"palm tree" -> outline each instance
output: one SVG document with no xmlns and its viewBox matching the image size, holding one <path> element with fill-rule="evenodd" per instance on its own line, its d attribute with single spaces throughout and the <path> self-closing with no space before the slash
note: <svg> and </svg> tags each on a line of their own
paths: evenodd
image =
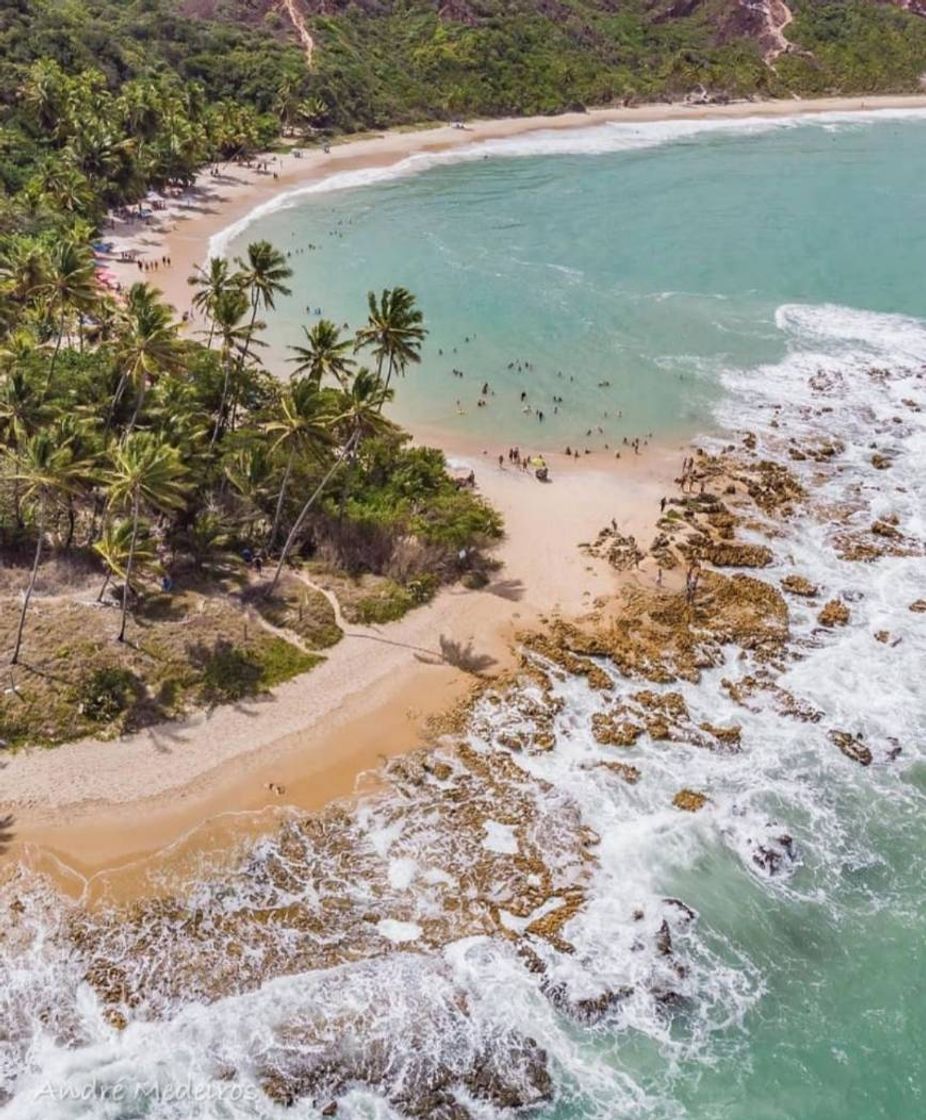
<svg viewBox="0 0 926 1120">
<path fill-rule="evenodd" d="M 11 665 L 17 664 L 21 648 L 26 616 L 35 585 L 43 547 L 49 507 L 55 498 L 74 489 L 77 470 L 70 445 L 53 429 L 43 429 L 30 438 L 18 453 L 12 472 L 13 478 L 23 486 L 22 500 L 36 507 L 36 544 L 29 582 L 24 595 L 13 651 L 10 660 Z"/>
<path fill-rule="evenodd" d="M 34 178 L 27 186 L 27 190 L 34 192 L 40 198 L 47 199 L 55 209 L 74 214 L 86 213 L 92 204 L 94 195 L 87 177 L 76 168 L 59 158 L 49 158 L 41 165 Z"/>
<path fill-rule="evenodd" d="M 312 96 L 301 101 L 296 108 L 297 115 L 306 121 L 310 129 L 314 131 L 327 115 L 329 110 L 325 102 L 317 96 Z"/>
<path fill-rule="evenodd" d="M 26 366 L 11 363 L 7 371 L 0 379 L 0 440 L 8 448 L 20 446 L 38 427 L 46 414 L 41 395 L 36 389 Z"/>
<path fill-rule="evenodd" d="M 310 328 L 302 327 L 307 346 L 289 346 L 295 355 L 289 362 L 296 364 L 295 375 L 306 375 L 316 387 L 320 387 L 325 377 L 330 375 L 342 384 L 355 364 L 347 355 L 352 345 L 350 340 L 341 338 L 339 327 L 329 320 L 323 319 Z"/>
<path fill-rule="evenodd" d="M 272 549 L 275 543 L 280 523 L 287 489 L 297 454 L 327 445 L 330 439 L 331 412 L 325 397 L 310 379 L 293 384 L 281 397 L 279 416 L 263 425 L 265 431 L 276 437 L 272 449 L 275 453 L 283 449 L 286 453 L 286 465 L 278 494 L 273 522 L 267 545 L 268 549 Z"/>
<path fill-rule="evenodd" d="M 132 527 L 125 567 L 120 630 L 117 641 L 124 642 L 127 619 L 128 596 L 136 550 L 142 505 L 161 511 L 179 508 L 183 505 L 187 485 L 185 479 L 187 470 L 182 461 L 179 450 L 148 432 L 132 432 L 124 442 L 113 449 L 113 468 L 103 474 L 108 488 L 110 506 L 128 510 Z"/>
<path fill-rule="evenodd" d="M 256 331 L 263 329 L 264 323 L 256 322 L 252 314 L 249 323 L 244 322 L 249 306 L 249 299 L 241 287 L 230 287 L 218 296 L 213 307 L 213 321 L 221 340 L 221 358 L 224 371 L 223 386 L 210 446 L 214 445 L 226 421 L 228 395 L 233 365 L 239 375 Z M 233 360 L 237 353 L 238 361 Z"/>
<path fill-rule="evenodd" d="M 241 499 L 243 510 L 239 511 L 239 519 L 249 533 L 254 533 L 259 523 L 265 523 L 264 508 L 276 490 L 272 458 L 263 442 L 259 442 L 240 447 L 224 462 L 224 476 Z"/>
<path fill-rule="evenodd" d="M 183 348 L 171 307 L 163 302 L 159 292 L 146 283 L 139 282 L 132 285 L 118 320 L 118 333 L 115 350 L 117 364 L 120 370 L 120 378 L 110 407 L 107 429 L 111 423 L 113 414 L 128 384 L 133 384 L 137 401 L 127 430 L 127 434 L 133 430 L 144 401 L 148 386 L 160 373 L 177 371 L 181 368 Z"/>
<path fill-rule="evenodd" d="M 197 265 L 187 281 L 189 285 L 197 289 L 191 301 L 193 308 L 207 315 L 210 324 L 206 346 L 211 347 L 216 327 L 214 312 L 217 300 L 230 289 L 241 286 L 238 274 L 232 274 L 227 259 L 220 257 L 210 257 L 206 267 Z"/>
<path fill-rule="evenodd" d="M 259 241 L 249 244 L 247 251 L 247 259 L 237 258 L 236 262 L 240 269 L 240 281 L 243 288 L 249 292 L 252 310 L 251 321 L 252 331 L 255 324 L 258 308 L 262 305 L 265 310 L 275 308 L 275 298 L 279 295 L 290 295 L 290 290 L 284 283 L 292 274 L 283 254 L 266 241 Z M 247 343 L 240 362 L 242 368 L 247 356 L 248 346 Z"/>
<path fill-rule="evenodd" d="M 357 332 L 356 349 L 369 348 L 377 361 L 377 374 L 382 377 L 384 363 L 386 365 L 385 388 L 388 389 L 393 373 L 404 374 L 407 364 L 414 364 L 420 362 L 420 349 L 427 332 L 422 325 L 423 315 L 416 305 L 415 297 L 402 286 L 392 289 L 384 289 L 378 302 L 374 292 L 368 292 L 369 315 L 367 324 Z"/>
<path fill-rule="evenodd" d="M 378 374 L 363 368 L 357 372 L 348 389 L 343 392 L 339 409 L 332 422 L 344 430 L 346 438 L 331 467 L 305 503 L 288 536 L 281 552 L 275 572 L 266 593 L 269 597 L 276 588 L 287 558 L 311 509 L 339 468 L 354 455 L 365 438 L 393 427 L 382 415 L 383 406 L 393 396 L 393 392 L 385 386 Z"/>
<path fill-rule="evenodd" d="M 133 524 L 130 518 L 110 519 L 105 523 L 100 539 L 94 542 L 93 549 L 101 558 L 106 568 L 105 578 L 96 600 L 101 602 L 109 584 L 114 577 L 123 580 L 127 579 L 126 570 L 130 554 L 134 546 L 133 563 L 135 570 L 140 568 L 149 569 L 154 568 L 157 562 L 157 553 L 146 527 L 143 523 L 139 525 L 133 546 Z"/>
<path fill-rule="evenodd" d="M 21 98 L 28 111 L 38 125 L 43 135 L 53 135 L 60 122 L 64 106 L 64 91 L 67 83 L 67 79 L 57 62 L 49 60 L 41 60 L 33 63 L 29 69 L 27 77 L 19 91 Z"/>
<path fill-rule="evenodd" d="M 45 248 L 32 237 L 13 237 L 5 247 L 0 268 L 0 292 L 18 305 L 25 305 L 42 286 L 47 278 L 49 261 Z"/>
<path fill-rule="evenodd" d="M 73 314 L 91 310 L 99 300 L 99 289 L 96 281 L 95 264 L 89 245 L 70 238 L 64 238 L 54 243 L 48 254 L 46 272 L 32 293 L 43 302 L 47 314 L 57 325 L 56 342 L 46 381 L 46 391 L 51 382 L 55 366 L 69 318 Z"/>
</svg>

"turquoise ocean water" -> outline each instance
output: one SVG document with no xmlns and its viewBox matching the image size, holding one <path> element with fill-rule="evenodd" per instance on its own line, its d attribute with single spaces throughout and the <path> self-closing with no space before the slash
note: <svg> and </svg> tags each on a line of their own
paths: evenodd
<svg viewBox="0 0 926 1120">
<path fill-rule="evenodd" d="M 403 284 L 417 294 L 431 332 L 420 366 L 397 389 L 396 414 L 408 423 L 498 442 L 525 441 L 552 448 L 568 443 L 596 448 L 651 431 L 665 435 L 695 430 L 709 420 L 718 390 L 718 369 L 778 360 L 790 342 L 774 320 L 781 304 L 828 304 L 913 315 L 926 315 L 926 287 L 919 282 L 926 239 L 926 123 L 907 118 L 858 121 L 830 116 L 821 122 L 679 123 L 599 127 L 566 135 L 549 133 L 475 147 L 465 158 L 414 157 L 395 172 L 359 172 L 290 197 L 285 205 L 223 241 L 233 256 L 258 234 L 292 253 L 293 293 L 269 316 L 278 368 L 317 308 L 338 323 L 362 321 L 367 289 Z M 485 381 L 494 392 L 486 408 L 476 408 Z M 532 411 L 522 412 L 521 391 Z"/>
<path fill-rule="evenodd" d="M 167 916 L 151 915 L 143 935 L 105 917 L 78 950 L 68 933 L 73 911 L 28 875 L 0 889 L 0 1113 L 16 1120 L 317 1120 L 309 1101 L 278 1108 L 259 1090 L 261 1071 L 296 1025 L 322 1058 L 344 1048 L 389 1058 L 383 1085 L 352 1085 L 336 1111 L 348 1120 L 397 1120 L 403 1084 L 529 1034 L 547 1051 L 557 1093 L 535 1114 L 544 1120 L 918 1120 L 926 1112 L 926 616 L 908 608 L 926 593 L 923 549 L 861 565 L 840 559 L 826 509 L 850 509 L 848 526 L 861 531 L 890 513 L 910 543 L 926 540 L 926 120 L 891 116 L 715 126 L 650 125 L 528 137 L 476 150 L 459 160 L 414 160 L 398 174 L 361 173 L 295 197 L 224 239 L 231 253 L 259 234 L 293 250 L 294 292 L 271 319 L 278 355 L 297 334 L 307 304 L 356 325 L 367 286 L 404 283 L 418 293 L 432 331 L 423 363 L 400 386 L 399 417 L 490 442 L 616 444 L 624 434 L 756 431 L 760 454 L 783 456 L 783 437 L 840 439 L 844 447 L 834 464 L 792 463 L 810 492 L 810 509 L 772 540 L 771 582 L 797 570 L 821 586 L 819 602 L 791 601 L 791 646 L 774 666 L 733 655 L 696 682 L 653 687 L 682 691 L 693 721 L 742 727 L 742 751 L 718 754 L 690 735 L 669 743 L 643 739 L 626 755 L 643 773 L 636 786 L 602 776 L 599 764 L 615 755 L 591 736 L 591 717 L 641 685 L 617 678 L 610 698 L 575 677 L 557 682 L 556 749 L 513 756 L 528 772 L 551 860 L 572 805 L 601 839 L 587 903 L 564 930 L 575 953 L 545 952 L 549 982 L 579 1000 L 622 989 L 633 993 L 591 1026 L 561 1012 L 503 938 L 470 936 L 435 950 L 420 935 L 467 874 L 459 836 L 447 831 L 421 788 L 346 812 L 336 825 L 357 862 L 329 854 L 329 835 L 262 840 L 235 871 L 206 872 Z M 783 714 L 772 690 L 735 705 L 723 679 L 761 672 L 818 715 L 808 721 Z M 85 980 L 90 966 L 139 987 L 116 1030 Z M 470 746 L 492 759 L 497 735 L 522 717 L 507 703 L 485 709 Z M 329 891 L 337 898 L 321 935 L 285 925 L 295 903 L 321 908 Z M 312 967 L 312 947 L 355 938 L 364 948 L 336 969 Z M 852 607 L 849 626 L 822 632 L 815 621 L 820 602 L 837 595 Z M 841 755 L 829 733 L 838 730 L 863 736 L 873 755 L 867 768 Z M 501 823 L 487 830 L 503 896 L 512 837 Z M 229 953 L 224 922 L 254 912 L 253 939 Z M 707 791 L 710 803 L 694 815 L 670 807 L 680 787 Z M 652 949 L 663 921 L 673 936 L 674 958 Z M 499 1117 L 484 1101 L 463 1100 L 474 1120 Z M 891 455 L 889 471 L 873 469 L 871 445 Z M 495 391 L 487 409 L 474 408 L 483 380 Z M 191 1088 L 179 1101 L 151 1089 Z M 521 411 L 520 392 L 547 417 Z M 209 995 L 215 975 L 231 990 Z M 692 922 L 670 898 L 698 912 Z"/>
</svg>

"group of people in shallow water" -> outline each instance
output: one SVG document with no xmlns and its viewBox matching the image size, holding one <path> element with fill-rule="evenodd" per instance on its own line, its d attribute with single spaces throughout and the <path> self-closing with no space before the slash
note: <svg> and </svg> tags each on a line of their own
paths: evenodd
<svg viewBox="0 0 926 1120">
<path fill-rule="evenodd" d="M 522 413 L 536 417 L 538 423 L 543 423 L 548 415 L 546 409 L 531 402 L 529 390 L 523 388 L 518 395 Z M 649 432 L 642 436 L 622 437 L 622 445 L 638 455 L 654 436 Z M 496 393 L 488 381 L 483 380 L 476 402 L 476 408 L 486 408 Z M 507 370 L 519 372 L 529 372 L 535 369 L 534 363 L 527 358 L 516 358 L 507 363 Z M 559 415 L 560 407 L 566 405 L 566 396 L 554 392 L 551 396 L 553 416 Z M 591 439 L 594 435 L 605 436 L 605 428 L 600 424 L 593 428 L 587 428 L 584 438 Z M 602 414 L 602 420 L 623 419 L 623 409 L 618 409 L 612 413 L 605 409 Z M 449 372 L 454 377 L 462 380 L 465 376 L 465 370 L 454 365 Z M 458 415 L 465 415 L 466 411 L 462 398 L 456 398 L 455 404 Z M 583 452 L 568 445 L 565 453 L 569 456 L 578 458 Z M 605 389 L 612 387 L 609 380 L 598 381 L 598 388 Z M 563 370 L 557 370 L 557 377 L 564 380 L 567 376 Z M 611 450 L 610 442 L 604 441 L 603 450 Z M 584 454 L 592 454 L 592 449 L 585 446 Z M 464 342 L 469 343 L 475 335 L 465 337 Z M 615 458 L 622 457 L 619 449 L 615 451 Z M 442 357 L 445 352 L 444 348 L 439 348 L 438 353 Z M 569 373 L 568 380 L 574 382 L 575 376 Z M 450 352 L 457 353 L 457 347 L 453 347 Z"/>
</svg>

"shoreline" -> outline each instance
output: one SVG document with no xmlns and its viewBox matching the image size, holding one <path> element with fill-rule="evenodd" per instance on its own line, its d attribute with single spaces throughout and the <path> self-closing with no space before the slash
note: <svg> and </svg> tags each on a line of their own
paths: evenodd
<svg viewBox="0 0 926 1120">
<path fill-rule="evenodd" d="M 439 440 L 446 454 L 473 464 L 483 493 L 505 518 L 507 537 L 497 552 L 503 567 L 488 591 L 468 592 L 457 586 L 443 589 L 433 602 L 385 628 L 353 627 L 320 667 L 275 689 L 272 698 L 200 714 L 114 741 L 86 741 L 13 755 L 5 768 L 0 812 L 14 815 L 8 856 L 46 864 L 60 883 L 87 884 L 105 871 L 126 869 L 195 835 L 202 841 L 211 830 L 267 828 L 283 807 L 310 810 L 354 793 L 383 757 L 410 750 L 426 741 L 426 720 L 454 707 L 474 679 L 444 663 L 422 665 L 446 636 L 492 658 L 492 673 L 512 667 L 514 633 L 542 623 L 551 613 L 573 618 L 588 612 L 597 596 L 614 593 L 622 578 L 603 562 L 585 557 L 577 548 L 617 515 L 621 529 L 646 542 L 654 534 L 660 495 L 671 492 L 682 448 L 657 443 L 638 458 L 615 460 L 599 454 L 576 464 L 549 453 L 555 483 L 547 488 L 478 454 L 472 443 L 464 448 Z M 133 264 L 109 262 L 121 281 L 151 280 L 180 311 L 189 307 L 187 276 L 204 259 L 209 239 L 281 193 L 340 172 L 394 164 L 408 157 L 531 132 L 581 128 L 609 122 L 794 117 L 818 113 L 926 108 L 925 96 L 743 103 L 727 106 L 656 106 L 476 123 L 464 130 L 444 126 L 350 141 L 324 152 L 276 157 L 277 174 L 236 167 L 217 177 L 204 175 L 151 224 L 126 223 L 112 235 L 117 252 L 126 247 L 170 258 L 171 266 L 143 273 Z M 538 538 L 538 527 L 556 525 L 554 539 Z M 282 798 L 267 790 L 270 783 L 286 788 Z M 642 579 L 654 578 L 644 565 Z"/>
<path fill-rule="evenodd" d="M 13 814 L 7 861 L 43 866 L 70 893 L 106 879 L 196 835 L 196 848 L 228 819 L 247 817 L 251 831 L 272 827 L 281 809 L 312 810 L 367 789 L 382 758 L 408 752 L 432 740 L 428 722 L 453 710 L 479 682 L 475 676 L 440 659 L 443 638 L 487 659 L 486 677 L 502 676 L 516 666 L 515 635 L 557 616 L 574 619 L 594 609 L 596 598 L 613 595 L 626 576 L 578 550 L 616 515 L 622 531 L 648 542 L 655 533 L 661 495 L 672 492 L 683 449 L 652 446 L 638 457 L 617 461 L 598 455 L 573 465 L 562 455 L 550 455 L 553 483 L 545 486 L 515 468 L 500 468 L 492 458 L 447 450 L 473 466 L 481 492 L 505 517 L 506 537 L 494 553 L 502 565 L 486 590 L 469 591 L 456 584 L 442 589 L 430 603 L 383 627 L 351 627 L 318 667 L 274 689 L 272 696 L 196 714 L 181 722 L 158 725 L 116 740 L 86 739 L 52 748 L 29 748 L 10 757 L 3 772 L 0 815 Z M 634 578 L 653 581 L 656 569 L 646 561 Z M 537 535 L 542 525 L 556 525 L 556 534 Z"/>
<path fill-rule="evenodd" d="M 555 115 L 473 121 L 460 128 L 439 124 L 404 131 L 394 130 L 335 143 L 327 154 L 321 149 L 305 149 L 299 159 L 289 152 L 260 158 L 270 165 L 267 171 L 228 163 L 217 176 L 201 171 L 193 185 L 155 214 L 152 222 L 115 220 L 104 238 L 114 243 L 113 256 L 105 257 L 107 266 L 123 286 L 142 279 L 156 285 L 179 313 L 189 311 L 191 290 L 185 279 L 207 259 L 210 241 L 280 196 L 342 173 L 394 166 L 410 156 L 435 154 L 491 140 L 507 139 L 535 132 L 578 130 L 608 123 L 636 123 L 802 117 L 822 114 L 926 110 L 926 94 L 750 101 L 719 105 L 650 104 L 637 107 L 599 109 Z M 137 264 L 117 259 L 123 250 L 134 250 L 142 260 L 159 261 L 166 256 L 170 262 L 151 271 L 140 271 Z"/>
</svg>

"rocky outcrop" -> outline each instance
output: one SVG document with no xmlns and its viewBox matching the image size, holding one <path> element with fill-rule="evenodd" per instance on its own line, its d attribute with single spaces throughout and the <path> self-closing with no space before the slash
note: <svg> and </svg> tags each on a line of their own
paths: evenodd
<svg viewBox="0 0 926 1120">
<path fill-rule="evenodd" d="M 872 764 L 873 758 L 870 749 L 863 743 L 859 737 L 848 732 L 840 730 L 833 730 L 828 733 L 830 739 L 846 757 L 866 767 Z"/>
<path fill-rule="evenodd" d="M 781 585 L 784 590 L 789 593 L 797 596 L 811 598 L 817 596 L 819 592 L 819 588 L 803 576 L 793 574 L 787 576 L 781 581 Z"/>
<path fill-rule="evenodd" d="M 708 799 L 706 794 L 685 788 L 679 791 L 674 797 L 672 802 L 675 807 L 687 812 L 695 812 L 701 809 L 706 803 Z"/>
<path fill-rule="evenodd" d="M 703 550 L 703 557 L 716 567 L 737 567 L 758 568 L 770 565 L 774 556 L 767 546 L 754 544 L 713 542 Z"/>
<path fill-rule="evenodd" d="M 500 1110 L 513 1112 L 536 1107 L 552 1098 L 552 1084 L 546 1053 L 530 1038 L 512 1033 L 498 1039 L 497 1044 L 473 1055 L 461 1066 L 434 1064 L 425 1053 L 380 1042 L 358 1048 L 349 1038 L 322 1046 L 309 1027 L 296 1024 L 280 1032 L 279 1045 L 263 1059 L 258 1081 L 269 1100 L 288 1108 L 305 1099 L 326 1115 L 336 1115 L 336 1099 L 353 1087 L 371 1087 L 384 1094 L 396 1110 L 410 1120 L 470 1120 L 473 1114 L 462 1102 L 468 1097 Z"/>
<path fill-rule="evenodd" d="M 828 601 L 818 615 L 818 622 L 823 626 L 829 628 L 847 625 L 850 619 L 850 611 L 845 603 L 837 599 Z"/>
</svg>

